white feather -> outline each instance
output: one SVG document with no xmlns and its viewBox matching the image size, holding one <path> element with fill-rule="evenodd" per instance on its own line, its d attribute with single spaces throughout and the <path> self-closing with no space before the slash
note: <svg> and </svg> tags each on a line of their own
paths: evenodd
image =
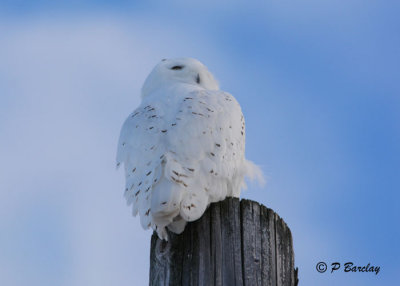
<svg viewBox="0 0 400 286">
<path fill-rule="evenodd" d="M 164 60 L 156 66 L 146 80 L 142 90 L 142 103 L 126 120 L 121 130 L 117 155 L 117 167 L 123 162 L 126 178 L 125 196 L 128 204 L 133 206 L 133 215 L 139 214 L 143 228 L 153 227 L 161 238 L 167 239 L 165 227 L 169 227 L 173 231 L 178 233 L 182 232 L 187 221 L 198 220 L 210 203 L 223 200 L 228 196 L 239 197 L 241 188 L 245 186 L 244 176 L 256 177 L 262 180 L 262 173 L 258 167 L 245 159 L 245 124 L 240 106 L 232 95 L 219 90 L 218 85 L 206 67 L 196 60 L 184 58 Z"/>
</svg>

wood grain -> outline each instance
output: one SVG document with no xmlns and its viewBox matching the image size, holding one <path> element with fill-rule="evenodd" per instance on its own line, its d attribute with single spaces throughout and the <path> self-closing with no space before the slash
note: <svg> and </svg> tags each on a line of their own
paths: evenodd
<svg viewBox="0 0 400 286">
<path fill-rule="evenodd" d="M 298 270 L 294 268 L 294 256 L 292 236 L 290 230 L 284 221 L 272 210 L 256 202 L 248 200 L 240 200 L 236 198 L 229 198 L 225 200 L 211 205 L 200 219 L 187 225 L 184 232 L 179 235 L 169 232 L 169 242 L 161 241 L 154 232 L 151 241 L 149 285 L 154 286 L 158 285 L 185 286 L 199 285 L 210 286 L 251 286 L 256 285 L 279 286 L 295 286 L 298 282 L 297 274 Z"/>
</svg>

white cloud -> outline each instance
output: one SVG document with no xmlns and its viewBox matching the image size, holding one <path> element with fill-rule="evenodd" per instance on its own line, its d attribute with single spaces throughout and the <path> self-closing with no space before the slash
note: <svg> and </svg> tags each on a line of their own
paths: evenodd
<svg viewBox="0 0 400 286">
<path fill-rule="evenodd" d="M 139 102 L 139 93 L 141 85 L 153 65 L 162 58 L 174 54 L 189 54 L 195 41 L 189 39 L 186 46 L 175 40 L 183 37 L 166 26 L 151 26 L 146 22 L 98 16 L 82 18 L 34 19 L 21 23 L 11 20 L 2 23 L 6 30 L 0 44 L 0 82 L 4 83 L 0 109 L 4 118 L 0 123 L 2 137 L 0 152 L 0 172 L 7 175 L 1 176 L 0 205 L 0 228 L 8 230 L 8 237 L 2 236 L 0 240 L 8 250 L 0 258 L 0 265 L 9 265 L 1 269 L 12 274 L 2 273 L 2 281 L 6 281 L 8 285 L 42 285 L 53 281 L 58 285 L 146 285 L 149 266 L 149 243 L 151 233 L 142 230 L 138 220 L 132 218 L 123 198 L 123 175 L 115 171 L 114 158 L 119 131 L 125 117 Z M 20 266 L 35 270 L 19 275 L 15 272 Z M 35 249 L 37 251 L 20 254 L 19 249 Z M 24 239 L 35 240 L 26 246 L 20 246 Z M 53 246 L 42 245 L 42 241 L 49 241 Z M 47 273 L 52 271 L 60 276 L 53 277 Z M 50 250 L 55 251 L 54 255 L 46 256 Z"/>
</svg>

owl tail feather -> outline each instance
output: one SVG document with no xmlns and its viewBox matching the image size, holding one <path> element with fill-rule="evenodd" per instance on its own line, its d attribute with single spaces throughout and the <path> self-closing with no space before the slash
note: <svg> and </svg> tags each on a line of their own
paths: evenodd
<svg viewBox="0 0 400 286">
<path fill-rule="evenodd" d="M 262 172 L 261 168 L 252 162 L 248 160 L 245 160 L 245 165 L 244 163 L 245 170 L 244 175 L 252 181 L 256 180 L 258 184 L 262 187 L 264 186 L 266 182 L 265 181 L 264 176 Z"/>
</svg>

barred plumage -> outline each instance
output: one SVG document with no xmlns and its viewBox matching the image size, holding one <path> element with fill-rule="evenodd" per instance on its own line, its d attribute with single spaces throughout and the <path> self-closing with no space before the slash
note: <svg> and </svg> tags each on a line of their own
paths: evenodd
<svg viewBox="0 0 400 286">
<path fill-rule="evenodd" d="M 124 164 L 126 179 L 125 195 L 128 205 L 133 205 L 133 216 L 139 213 L 142 226 L 146 229 L 152 227 L 162 239 L 167 239 L 165 227 L 177 233 L 183 232 L 187 221 L 198 220 L 210 203 L 223 200 L 228 196 L 238 197 L 244 185 L 244 175 L 262 177 L 260 169 L 244 158 L 245 142 L 244 118 L 239 105 L 232 95 L 219 90 L 218 84 L 206 67 L 196 60 L 188 58 L 162 60 L 153 70 L 147 79 L 142 89 L 142 103 L 126 120 L 121 131 L 117 155 L 117 165 Z"/>
</svg>

